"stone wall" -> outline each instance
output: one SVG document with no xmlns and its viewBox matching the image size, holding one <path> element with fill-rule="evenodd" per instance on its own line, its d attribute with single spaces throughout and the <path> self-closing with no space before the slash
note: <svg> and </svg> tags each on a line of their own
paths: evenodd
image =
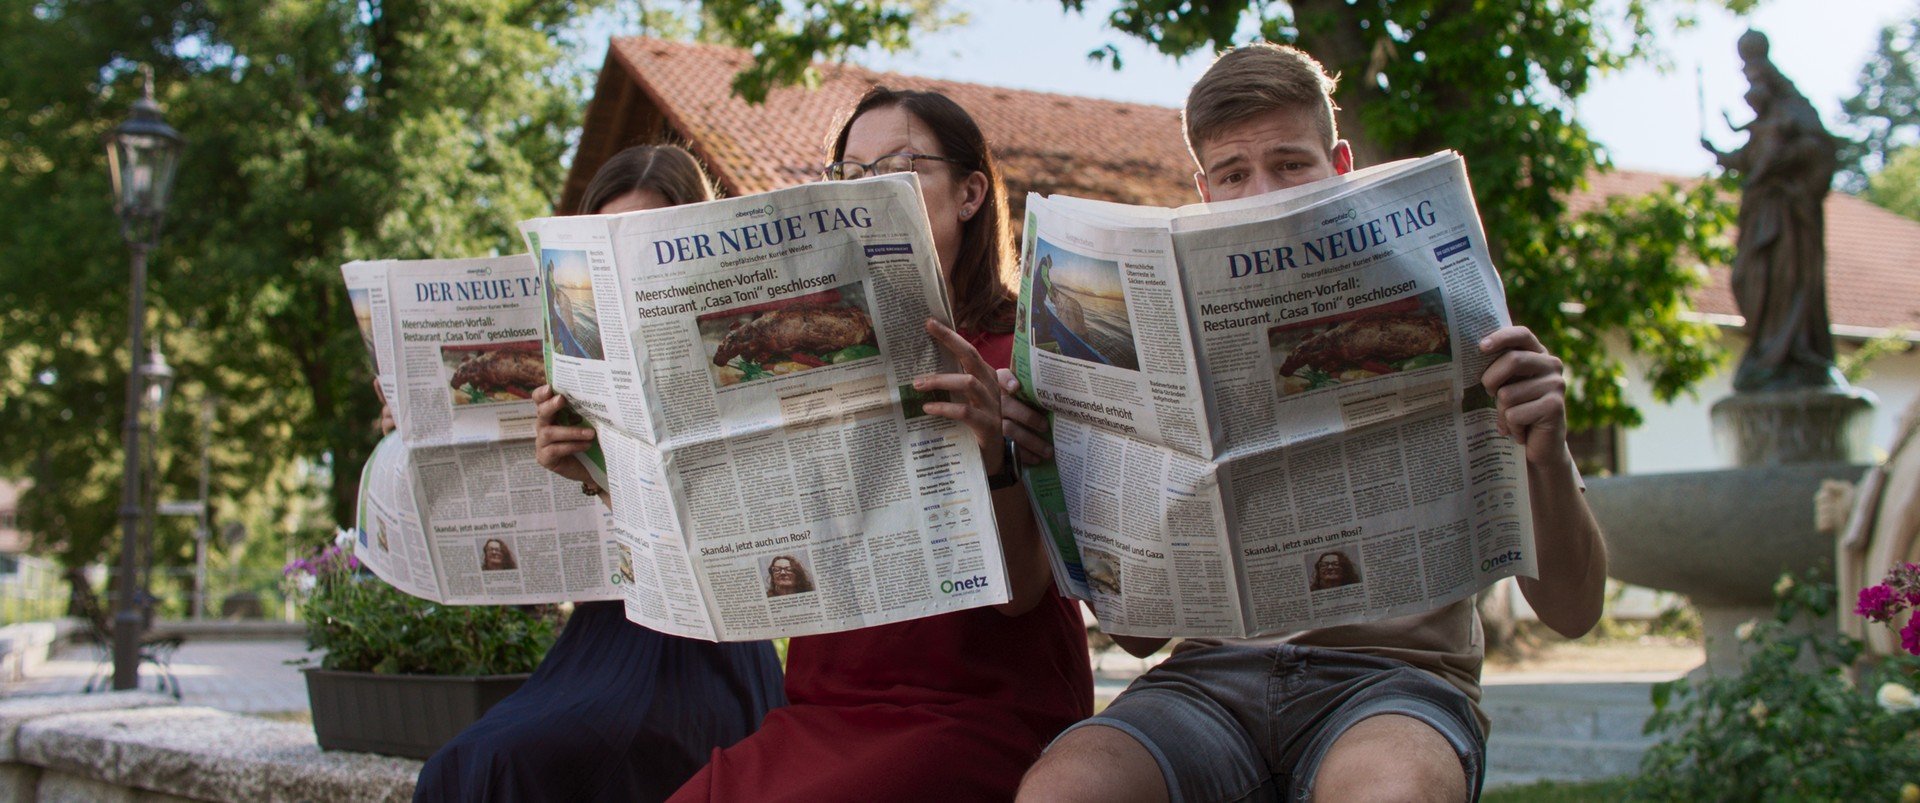
<svg viewBox="0 0 1920 803">
<path fill-rule="evenodd" d="M 309 725 L 237 715 L 208 708 L 181 706 L 167 696 L 144 692 L 109 693 L 0 699 L 0 801 L 98 801 L 102 803 L 175 803 L 179 801 L 410 801 L 420 762 L 366 754 L 320 751 Z"/>
</svg>

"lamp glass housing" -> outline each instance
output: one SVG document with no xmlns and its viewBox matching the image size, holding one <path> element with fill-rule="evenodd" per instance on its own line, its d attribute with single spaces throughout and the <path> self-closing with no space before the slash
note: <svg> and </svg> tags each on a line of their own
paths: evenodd
<svg viewBox="0 0 1920 803">
<path fill-rule="evenodd" d="M 139 234 L 151 237 L 167 209 L 184 146 L 184 139 L 162 119 L 159 107 L 149 97 L 135 102 L 130 119 L 115 128 L 107 138 L 107 152 L 116 212 L 130 237 Z"/>
</svg>

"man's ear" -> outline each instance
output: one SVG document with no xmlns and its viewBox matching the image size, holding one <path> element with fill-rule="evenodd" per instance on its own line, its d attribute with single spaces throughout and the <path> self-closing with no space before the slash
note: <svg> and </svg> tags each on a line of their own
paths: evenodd
<svg viewBox="0 0 1920 803">
<path fill-rule="evenodd" d="M 1193 179 L 1199 195 L 1203 203 L 1211 203 L 1210 192 L 1206 180 L 1204 171 L 1196 170 L 1193 174 Z"/>
<path fill-rule="evenodd" d="M 1353 159 L 1349 143 L 1345 140 L 1337 140 L 1331 154 L 1333 165 L 1336 175 L 1350 173 L 1353 169 Z"/>
</svg>

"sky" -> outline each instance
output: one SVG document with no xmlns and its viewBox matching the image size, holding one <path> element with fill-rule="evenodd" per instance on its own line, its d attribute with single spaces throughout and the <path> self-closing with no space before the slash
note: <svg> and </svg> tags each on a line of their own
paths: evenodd
<svg viewBox="0 0 1920 803">
<path fill-rule="evenodd" d="M 1681 32 L 1664 32 L 1659 40 L 1673 68 L 1666 73 L 1647 65 L 1601 77 L 1580 101 L 1578 116 L 1619 167 L 1695 176 L 1712 168 L 1712 158 L 1699 146 L 1701 115 L 1696 73 L 1703 79 L 1709 135 L 1723 151 L 1739 147 L 1745 136 L 1731 132 L 1721 117 L 1723 110 L 1739 123 L 1752 117 L 1741 98 L 1746 88 L 1734 42 L 1749 25 L 1770 34 L 1774 62 L 1816 106 L 1831 129 L 1839 126 L 1841 101 L 1857 92 L 1857 78 L 1883 27 L 1920 12 L 1920 0 L 1765 0 L 1746 22 L 1724 11 L 1702 9 L 1698 26 Z M 1088 0 L 1088 14 L 1063 13 L 1057 0 L 952 0 L 952 6 L 971 15 L 969 24 L 918 37 L 911 53 L 864 55 L 855 60 L 867 67 L 939 78 L 1178 107 L 1188 88 L 1207 66 L 1204 57 L 1174 61 L 1103 27 L 1110 0 Z M 1084 54 L 1109 42 L 1119 45 L 1125 67 L 1119 71 L 1087 61 Z"/>
</svg>

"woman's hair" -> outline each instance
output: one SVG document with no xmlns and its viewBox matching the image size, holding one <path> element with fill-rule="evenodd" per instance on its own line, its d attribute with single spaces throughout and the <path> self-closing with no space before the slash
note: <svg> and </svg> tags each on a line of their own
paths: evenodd
<svg viewBox="0 0 1920 803">
<path fill-rule="evenodd" d="M 948 97 L 935 91 L 893 89 L 876 85 L 866 92 L 837 128 L 829 147 L 831 161 L 843 160 L 852 123 L 868 111 L 896 106 L 913 115 L 935 135 L 943 156 L 960 160 L 961 164 L 946 164 L 963 176 L 972 171 L 981 172 L 987 179 L 986 197 L 973 216 L 963 223 L 961 245 L 949 277 L 956 325 L 962 329 L 1000 333 L 1011 331 L 1016 300 L 1017 265 L 1012 244 L 1006 193 L 999 169 L 982 131 L 968 112 Z"/>
<path fill-rule="evenodd" d="M 659 193 L 672 206 L 712 200 L 716 194 L 710 181 L 694 157 L 686 150 L 675 144 L 632 146 L 615 154 L 598 169 L 586 188 L 576 214 L 595 214 L 611 200 L 638 190 L 649 189 Z"/>
</svg>

